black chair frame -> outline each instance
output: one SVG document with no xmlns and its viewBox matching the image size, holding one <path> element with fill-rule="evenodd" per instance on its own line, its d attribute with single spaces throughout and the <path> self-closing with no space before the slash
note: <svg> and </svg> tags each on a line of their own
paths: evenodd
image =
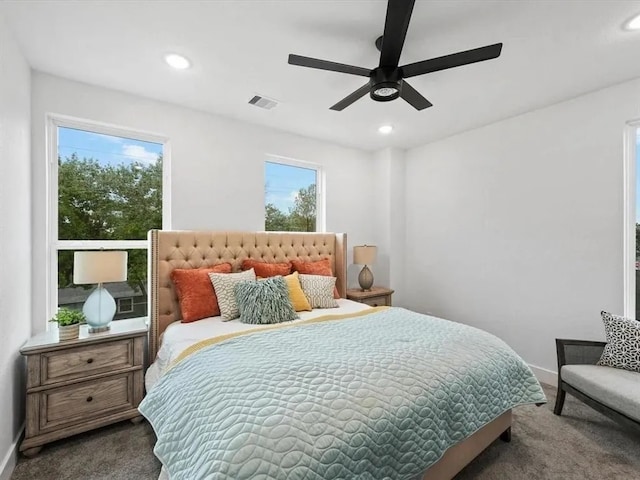
<svg viewBox="0 0 640 480">
<path fill-rule="evenodd" d="M 563 339 L 556 339 L 556 343 L 558 367 L 558 386 L 554 414 L 560 416 L 564 405 L 566 393 L 569 393 L 589 406 L 600 413 L 625 426 L 640 431 L 640 423 L 618 411 L 611 408 L 594 399 L 585 393 L 568 384 L 562 378 L 561 371 L 563 365 L 588 364 L 595 365 L 600 358 L 606 342 Z"/>
</svg>

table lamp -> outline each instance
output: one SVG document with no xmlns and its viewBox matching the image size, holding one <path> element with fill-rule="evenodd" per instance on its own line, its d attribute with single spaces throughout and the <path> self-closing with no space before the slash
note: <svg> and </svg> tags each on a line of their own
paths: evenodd
<svg viewBox="0 0 640 480">
<path fill-rule="evenodd" d="M 104 287 L 102 283 L 127 281 L 127 251 L 81 251 L 74 253 L 74 284 L 97 284 L 96 288 L 89 296 L 82 307 L 85 315 L 89 333 L 92 333 L 109 330 L 116 311 L 116 304 L 114 299 Z"/>
<path fill-rule="evenodd" d="M 375 262 L 377 251 L 377 246 L 363 245 L 361 246 L 355 246 L 353 252 L 354 264 L 364 265 L 358 277 L 359 284 L 363 292 L 364 291 L 370 291 L 373 284 L 374 278 L 372 273 L 368 266 L 374 264 Z"/>
</svg>

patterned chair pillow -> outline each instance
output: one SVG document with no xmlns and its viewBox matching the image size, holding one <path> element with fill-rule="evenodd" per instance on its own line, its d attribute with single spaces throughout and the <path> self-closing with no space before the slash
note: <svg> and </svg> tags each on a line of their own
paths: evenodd
<svg viewBox="0 0 640 480">
<path fill-rule="evenodd" d="M 336 308 L 339 306 L 337 302 L 334 298 L 334 291 L 336 279 L 335 277 L 320 275 L 310 275 L 300 274 L 299 277 L 300 283 L 303 291 L 312 308 Z"/>
<path fill-rule="evenodd" d="M 245 281 L 237 283 L 234 287 L 235 298 L 238 306 L 241 322 L 249 324 L 273 324 L 291 321 L 298 318 L 289 296 L 289 290 L 285 281 L 282 276 L 277 276 L 257 281 Z"/>
<path fill-rule="evenodd" d="M 232 320 L 239 317 L 239 313 L 238 306 L 235 299 L 234 286 L 240 282 L 245 281 L 255 281 L 256 277 L 253 268 L 242 272 L 226 274 L 214 273 L 208 273 L 217 297 L 222 319 L 224 321 Z"/>
<path fill-rule="evenodd" d="M 603 311 L 601 314 L 604 324 L 607 344 L 597 365 L 612 367 L 636 372 L 640 372 L 640 322 L 635 320 L 615 315 Z"/>
</svg>

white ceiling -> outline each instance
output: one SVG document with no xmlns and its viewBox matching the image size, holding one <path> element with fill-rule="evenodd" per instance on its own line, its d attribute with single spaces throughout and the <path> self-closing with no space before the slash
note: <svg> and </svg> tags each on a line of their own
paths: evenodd
<svg viewBox="0 0 640 480">
<path fill-rule="evenodd" d="M 382 33 L 386 9 L 386 0 L 331 1 L 327 0 L 183 1 L 3 1 L 0 5 L 31 66 L 36 70 L 309 136 L 370 150 L 391 146 L 409 148 L 639 76 L 640 31 L 624 32 L 620 25 L 640 10 L 640 1 L 586 0 L 543 1 L 417 0 L 401 60 L 403 64 L 503 41 L 502 55 L 498 59 L 409 79 L 411 84 L 435 105 L 418 113 L 402 100 L 379 104 L 365 97 L 342 112 L 329 111 L 329 107 L 365 83 L 365 78 L 287 65 L 289 52 L 371 68 L 377 65 L 379 53 L 372 42 Z M 164 64 L 163 55 L 169 51 L 181 52 L 193 61 L 193 69 L 175 72 Z M 246 104 L 255 93 L 278 99 L 282 103 L 270 112 Z M 389 136 L 378 135 L 377 126 L 387 123 L 394 125 L 395 131 Z"/>
</svg>

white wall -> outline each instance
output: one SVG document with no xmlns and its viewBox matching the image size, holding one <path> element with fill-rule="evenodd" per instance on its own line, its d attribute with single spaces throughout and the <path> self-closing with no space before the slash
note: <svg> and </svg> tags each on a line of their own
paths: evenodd
<svg viewBox="0 0 640 480">
<path fill-rule="evenodd" d="M 46 193 L 45 118 L 47 113 L 61 114 L 164 135 L 171 139 L 171 212 L 173 229 L 213 229 L 264 230 L 264 159 L 270 154 L 321 164 L 326 174 L 326 231 L 347 232 L 349 246 L 377 242 L 375 221 L 370 206 L 375 195 L 374 180 L 370 153 L 240 122 L 189 109 L 35 72 L 32 83 L 33 153 L 33 196 L 34 276 L 34 306 L 33 325 L 36 332 L 45 328 L 45 278 L 42 274 L 46 260 Z M 355 277 L 350 275 L 351 285 L 355 284 Z"/>
<path fill-rule="evenodd" d="M 640 80 L 634 80 L 411 150 L 407 153 L 406 178 L 407 237 L 406 290 L 410 307 L 482 328 L 503 338 L 531 364 L 556 371 L 554 338 L 604 339 L 600 310 L 623 312 L 623 134 L 626 122 L 640 117 Z"/>
<path fill-rule="evenodd" d="M 15 463 L 15 445 L 22 426 L 24 407 L 24 362 L 19 352 L 20 346 L 28 339 L 31 329 L 31 197 L 30 158 L 30 69 L 8 29 L 0 12 L 0 253 L 0 329 L 2 333 L 2 346 L 0 350 L 0 480 L 8 479 Z"/>
<path fill-rule="evenodd" d="M 373 160 L 376 194 L 372 210 L 376 213 L 378 257 L 375 264 L 372 268 L 376 285 L 391 287 L 395 292 L 392 299 L 395 306 L 403 306 L 405 297 L 404 280 L 405 258 L 404 254 L 406 225 L 405 220 L 405 151 L 394 148 L 388 148 L 375 153 Z M 361 267 L 354 265 L 358 274 Z"/>
</svg>

